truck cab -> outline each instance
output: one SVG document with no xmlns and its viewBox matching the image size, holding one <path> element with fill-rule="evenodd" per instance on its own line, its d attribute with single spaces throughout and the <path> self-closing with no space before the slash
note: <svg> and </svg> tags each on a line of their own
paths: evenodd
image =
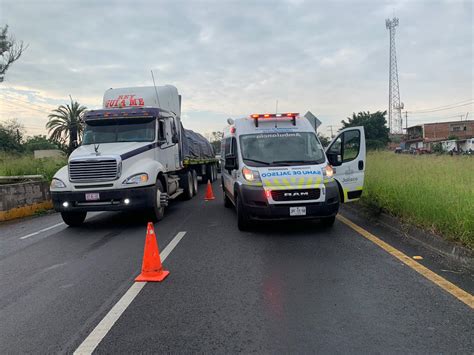
<svg viewBox="0 0 474 355">
<path fill-rule="evenodd" d="M 221 153 L 222 181 L 224 196 L 224 205 L 228 207 L 235 205 L 237 211 L 238 227 L 242 230 L 247 229 L 252 221 L 265 220 L 306 219 L 320 219 L 326 225 L 331 226 L 334 222 L 340 203 L 354 201 L 360 198 L 363 187 L 365 163 L 365 139 L 363 127 L 353 127 L 340 131 L 325 151 L 320 142 L 313 127 L 307 119 L 296 113 L 284 113 L 282 114 L 254 114 L 247 117 L 228 121 L 229 125 L 225 130 Z"/>
</svg>

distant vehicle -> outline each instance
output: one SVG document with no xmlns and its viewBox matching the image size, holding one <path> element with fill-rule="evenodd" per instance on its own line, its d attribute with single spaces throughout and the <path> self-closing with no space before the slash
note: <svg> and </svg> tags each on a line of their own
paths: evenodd
<svg viewBox="0 0 474 355">
<path fill-rule="evenodd" d="M 174 86 L 167 85 L 159 87 L 138 87 L 107 90 L 104 95 L 103 109 L 88 111 L 84 116 L 85 127 L 82 145 L 75 150 L 69 158 L 68 165 L 60 169 L 55 175 L 51 184 L 51 194 L 55 210 L 60 212 L 65 223 L 71 226 L 80 225 L 84 220 L 88 211 L 102 211 L 145 210 L 152 220 L 158 221 L 163 218 L 165 209 L 169 201 L 181 196 L 188 200 L 196 194 L 199 175 L 204 181 L 217 179 L 217 161 L 210 143 L 201 135 L 183 128 L 180 117 L 181 113 L 181 97 Z"/>
<path fill-rule="evenodd" d="M 221 166 L 220 162 L 221 158 L 221 154 L 216 154 L 216 157 L 215 155 L 217 162 L 217 167 L 219 174 L 221 171 Z"/>
<path fill-rule="evenodd" d="M 317 137 L 314 129 L 307 119 L 295 113 L 283 114 L 254 114 L 248 117 L 228 121 L 229 125 L 225 131 L 221 149 L 222 181 L 225 208 L 235 205 L 237 213 L 238 229 L 246 230 L 252 221 L 261 220 L 294 219 L 321 219 L 328 227 L 333 224 L 341 202 L 349 202 L 359 199 L 363 190 L 366 149 L 364 131 L 363 127 L 353 127 L 342 130 L 329 145 L 325 153 Z"/>
<path fill-rule="evenodd" d="M 402 148 L 400 147 L 396 147 L 394 151 L 394 153 L 399 154 L 403 153 L 402 152 Z"/>
</svg>

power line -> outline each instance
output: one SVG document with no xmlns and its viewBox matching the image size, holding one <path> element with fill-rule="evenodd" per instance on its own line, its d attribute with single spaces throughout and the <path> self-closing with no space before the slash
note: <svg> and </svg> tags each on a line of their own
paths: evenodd
<svg viewBox="0 0 474 355">
<path fill-rule="evenodd" d="M 410 113 L 416 113 L 420 114 L 436 112 L 453 109 L 459 107 L 461 107 L 474 104 L 474 100 L 471 99 L 470 102 L 468 102 L 461 104 L 453 104 L 449 105 L 441 106 L 437 108 L 427 109 L 422 110 L 408 111 Z"/>
<path fill-rule="evenodd" d="M 15 107 L 18 106 L 23 108 L 43 113 L 44 114 L 48 115 L 51 113 L 49 112 L 43 111 L 32 107 L 16 103 L 9 102 L 9 100 L 3 100 L 7 102 L 2 103 L 5 104 Z"/>
<path fill-rule="evenodd" d="M 38 104 L 16 98 L 4 93 L 0 94 L 4 96 L 2 99 L 9 100 L 13 100 L 25 103 L 29 105 L 32 105 L 42 109 L 50 110 L 51 109 L 50 107 L 46 107 Z M 54 105 L 50 105 L 53 107 L 54 107 Z"/>
</svg>

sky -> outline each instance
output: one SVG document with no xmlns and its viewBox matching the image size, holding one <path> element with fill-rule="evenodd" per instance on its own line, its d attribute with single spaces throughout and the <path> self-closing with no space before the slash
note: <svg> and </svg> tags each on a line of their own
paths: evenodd
<svg viewBox="0 0 474 355">
<path fill-rule="evenodd" d="M 177 87 L 183 99 L 182 116 L 185 127 L 204 133 L 222 130 L 228 117 L 240 117 L 255 113 L 275 112 L 277 100 L 279 112 L 305 112 L 309 110 L 323 122 L 319 132 L 327 135 L 341 127 L 340 122 L 354 112 L 386 110 L 388 105 L 389 34 L 384 21 L 395 16 L 399 18 L 396 40 L 401 99 L 408 113 L 408 125 L 438 121 L 457 120 L 463 115 L 473 119 L 473 2 L 469 0 L 327 1 L 245 1 L 109 1 L 90 1 L 0 0 L 0 26 L 8 25 L 10 34 L 29 45 L 24 55 L 11 66 L 0 86 L 0 122 L 16 117 L 26 127 L 28 134 L 44 134 L 48 113 L 57 106 L 69 103 L 69 96 L 91 109 L 101 108 L 103 92 L 109 88 L 152 85 L 150 70 L 154 71 L 157 85 L 171 84 Z M 450 108 L 421 113 L 441 107 Z"/>
</svg>

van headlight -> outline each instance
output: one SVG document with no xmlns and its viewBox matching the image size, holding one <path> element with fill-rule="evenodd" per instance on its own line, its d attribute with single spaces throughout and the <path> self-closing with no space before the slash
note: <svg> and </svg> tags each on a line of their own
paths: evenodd
<svg viewBox="0 0 474 355">
<path fill-rule="evenodd" d="M 331 165 L 327 164 L 323 169 L 323 177 L 332 178 L 334 174 L 334 171 Z"/>
<path fill-rule="evenodd" d="M 243 167 L 242 170 L 243 177 L 248 181 L 251 182 L 260 182 L 261 180 L 260 176 L 258 171 L 252 170 L 246 167 Z"/>
<path fill-rule="evenodd" d="M 148 174 L 144 173 L 139 173 L 141 174 L 136 174 L 129 177 L 122 182 L 122 184 L 128 184 L 126 185 L 133 184 L 139 184 L 148 182 Z"/>
<path fill-rule="evenodd" d="M 51 188 L 55 189 L 66 188 L 66 184 L 61 180 L 57 178 L 53 178 L 51 182 L 50 187 Z"/>
</svg>

